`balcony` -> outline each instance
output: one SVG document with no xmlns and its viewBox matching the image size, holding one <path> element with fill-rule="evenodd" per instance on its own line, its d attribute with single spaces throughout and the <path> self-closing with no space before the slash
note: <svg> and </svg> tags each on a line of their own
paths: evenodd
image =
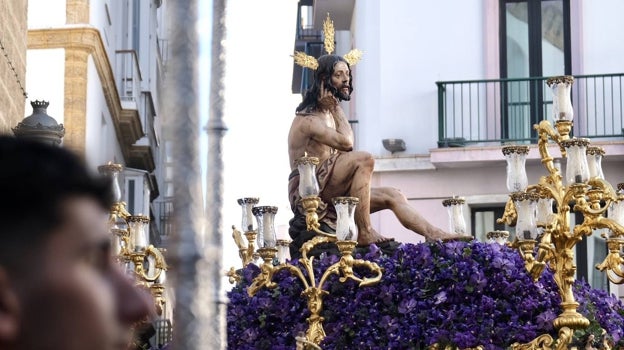
<svg viewBox="0 0 624 350">
<path fill-rule="evenodd" d="M 138 109 L 138 104 L 141 91 L 141 85 L 142 77 L 137 54 L 135 50 L 116 50 L 116 66 L 117 86 L 123 109 Z M 131 103 L 129 106 L 127 102 Z"/>
<path fill-rule="evenodd" d="M 547 77 L 532 77 L 532 78 L 453 81 L 436 82 L 438 89 L 438 147 L 493 146 L 508 143 L 528 144 L 537 142 L 537 136 L 532 126 L 542 120 L 552 120 L 552 92 L 545 82 Z M 587 75 L 576 75 L 571 94 L 574 111 L 574 136 L 604 141 L 622 140 L 624 133 L 624 102 L 622 98 L 624 94 L 622 83 L 624 72 L 615 74 Z"/>
</svg>

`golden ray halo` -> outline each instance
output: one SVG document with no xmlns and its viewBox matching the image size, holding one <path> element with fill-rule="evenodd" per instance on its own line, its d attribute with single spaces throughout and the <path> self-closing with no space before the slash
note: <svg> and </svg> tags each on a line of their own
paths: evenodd
<svg viewBox="0 0 624 350">
<path fill-rule="evenodd" d="M 323 25 L 324 41 L 324 47 L 327 54 L 331 54 L 335 48 L 334 42 L 335 30 L 333 23 L 328 13 Z M 318 69 L 318 60 L 314 57 L 299 51 L 295 51 L 293 57 L 296 64 L 314 70 Z M 342 57 L 349 63 L 350 67 L 354 65 L 361 59 L 363 52 L 358 49 L 353 49 Z"/>
</svg>

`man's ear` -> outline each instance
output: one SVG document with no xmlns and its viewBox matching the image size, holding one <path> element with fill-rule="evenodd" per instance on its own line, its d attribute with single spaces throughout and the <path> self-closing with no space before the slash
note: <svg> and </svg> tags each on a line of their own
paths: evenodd
<svg viewBox="0 0 624 350">
<path fill-rule="evenodd" d="M 11 280 L 7 272 L 3 266 L 0 266 L 0 345 L 17 337 L 19 318 L 19 303 L 16 292 L 15 287 L 11 282 Z"/>
</svg>

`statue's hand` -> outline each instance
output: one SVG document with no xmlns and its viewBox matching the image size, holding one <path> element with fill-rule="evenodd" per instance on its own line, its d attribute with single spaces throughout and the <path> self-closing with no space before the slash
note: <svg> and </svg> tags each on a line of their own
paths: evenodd
<svg viewBox="0 0 624 350">
<path fill-rule="evenodd" d="M 320 86 L 321 90 L 318 99 L 318 106 L 323 110 L 335 111 L 338 105 L 338 101 L 332 92 L 324 87 L 324 83 L 322 81 Z"/>
</svg>

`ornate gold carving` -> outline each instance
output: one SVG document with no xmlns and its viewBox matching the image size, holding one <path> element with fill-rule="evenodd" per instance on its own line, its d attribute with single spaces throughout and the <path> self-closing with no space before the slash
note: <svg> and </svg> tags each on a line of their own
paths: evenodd
<svg viewBox="0 0 624 350">
<path fill-rule="evenodd" d="M 590 140 L 586 138 L 572 138 L 574 139 L 563 140 L 559 143 L 562 147 L 567 148 L 571 146 L 582 146 L 586 147 L 590 144 Z"/>
<path fill-rule="evenodd" d="M 605 151 L 602 147 L 596 146 L 588 146 L 586 150 L 586 154 L 589 155 L 601 155 L 601 156 L 605 155 Z"/>
<path fill-rule="evenodd" d="M 465 199 L 460 197 L 456 197 L 452 198 L 449 198 L 442 201 L 443 206 L 447 207 L 453 205 L 461 205 L 465 204 Z"/>
<path fill-rule="evenodd" d="M 502 152 L 505 156 L 506 155 L 514 153 L 521 154 L 528 154 L 529 152 L 529 146 L 519 145 L 507 145 L 502 148 Z"/>
<path fill-rule="evenodd" d="M 342 57 L 349 63 L 350 66 L 357 64 L 362 57 L 363 53 L 361 50 L 357 49 L 352 49 L 346 54 Z"/>
<path fill-rule="evenodd" d="M 548 334 L 544 334 L 539 336 L 530 342 L 525 344 L 515 343 L 512 344 L 511 347 L 512 350 L 538 350 L 542 349 L 545 350 L 549 350 L 553 349 L 552 345 L 554 342 L 552 337 Z"/>
<path fill-rule="evenodd" d="M 318 165 L 319 163 L 319 158 L 310 156 L 307 155 L 307 152 L 305 152 L 305 155 L 295 160 L 295 165 L 305 164 L 309 164 Z"/>
<path fill-rule="evenodd" d="M 552 198 L 557 208 L 556 212 L 549 217 L 549 222 L 543 223 L 544 231 L 538 242 L 531 240 L 517 240 L 510 245 L 519 249 L 527 270 L 536 281 L 547 263 L 551 267 L 561 299 L 562 312 L 553 322 L 554 327 L 559 329 L 559 336 L 555 349 L 566 349 L 571 340 L 574 330 L 585 328 L 589 325 L 589 320 L 577 312 L 578 305 L 571 290 L 575 279 L 576 267 L 574 263 L 574 246 L 585 236 L 590 236 L 595 229 L 607 228 L 613 233 L 613 237 L 624 237 L 624 228 L 612 220 L 603 215 L 612 202 L 618 200 L 617 194 L 608 182 L 598 178 L 592 178 L 586 183 L 564 186 L 559 169 L 555 167 L 547 147 L 550 138 L 557 143 L 565 157 L 565 147 L 576 145 L 587 146 L 590 142 L 586 139 L 569 139 L 569 128 L 572 122 L 557 122 L 558 134 L 548 121 L 543 121 L 534 126 L 539 135 L 538 146 L 543 164 L 549 175 L 541 177 L 538 184 L 530 185 L 525 193 L 512 193 L 504 216 L 499 221 L 510 222 L 516 211 L 509 204 L 512 200 L 529 199 L 535 196 L 542 198 Z M 621 283 L 624 279 L 617 274 L 622 274 L 621 239 L 613 238 L 607 241 L 609 245 L 609 254 L 603 263 L 598 265 L 598 269 L 607 270 L 612 274 L 608 277 L 613 281 Z M 513 349 L 552 349 L 553 339 L 547 335 L 543 335 L 527 344 L 514 344 Z M 573 210 L 583 214 L 584 221 L 572 230 L 570 226 L 570 202 L 575 202 Z M 559 79 L 568 82 L 566 77 L 553 78 L 552 83 Z M 537 255 L 532 253 L 537 243 Z"/>
<path fill-rule="evenodd" d="M 327 54 L 331 54 L 335 48 L 334 42 L 335 32 L 333 22 L 327 12 L 327 16 L 323 23 L 324 41 L 324 47 Z"/>
<path fill-rule="evenodd" d="M 366 286 L 376 284 L 382 279 L 382 269 L 375 263 L 359 259 L 354 259 L 352 255 L 353 250 L 358 243 L 354 241 L 337 241 L 335 235 L 330 235 L 319 230 L 317 224 L 316 210 L 320 202 L 318 197 L 311 198 L 304 198 L 307 209 L 306 221 L 318 232 L 324 235 L 318 235 L 303 244 L 300 250 L 302 255 L 298 266 L 286 263 L 275 266 L 273 264 L 277 249 L 273 248 L 260 248 L 259 252 L 264 261 L 259 274 L 248 288 L 248 294 L 253 297 L 262 287 L 274 288 L 278 285 L 272 281 L 274 273 L 282 269 L 287 270 L 301 281 L 304 288 L 302 295 L 306 297 L 310 315 L 307 319 L 309 326 L 304 340 L 298 341 L 298 348 L 315 348 L 313 347 L 305 347 L 305 341 L 317 345 L 325 338 L 325 332 L 322 324 L 324 320 L 320 314 L 323 303 L 323 297 L 329 293 L 323 289 L 328 277 L 334 274 L 338 275 L 340 283 L 350 279 L 357 281 L 359 286 Z M 317 245 L 323 243 L 336 243 L 341 253 L 340 260 L 326 269 L 318 281 L 315 276 L 313 266 L 314 257 L 308 257 L 309 252 Z M 373 273 L 374 277 L 358 277 L 353 270 L 353 266 L 360 267 L 365 267 Z"/>
<path fill-rule="evenodd" d="M 316 58 L 312 56 L 308 55 L 303 52 L 295 51 L 294 55 L 291 57 L 293 57 L 296 64 L 303 67 L 313 69 L 311 70 L 316 70 L 318 67 L 318 62 Z"/>
<path fill-rule="evenodd" d="M 550 88 L 551 85 L 561 83 L 572 84 L 574 81 L 574 77 L 572 76 L 558 76 L 556 77 L 547 78 L 546 83 Z"/>
<path fill-rule="evenodd" d="M 508 231 L 500 230 L 494 230 L 496 231 L 491 231 L 486 233 L 486 237 L 488 240 L 495 239 L 493 240 L 500 239 L 505 239 L 509 238 L 510 234 Z"/>
<path fill-rule="evenodd" d="M 135 273 L 141 278 L 146 281 L 150 282 L 154 282 L 159 279 L 162 272 L 168 270 L 164 257 L 159 249 L 155 248 L 153 245 L 149 245 L 144 251 L 140 252 L 131 252 L 131 258 L 134 263 L 135 269 Z M 155 275 L 148 275 L 148 271 L 145 270 L 144 265 L 145 261 L 150 257 L 153 257 L 155 262 Z"/>
<path fill-rule="evenodd" d="M 327 17 L 323 23 L 324 43 L 324 47 L 327 54 L 331 54 L 335 48 L 334 39 L 335 41 L 335 28 L 328 12 Z M 318 69 L 318 59 L 303 52 L 295 51 L 293 57 L 296 64 L 314 70 Z M 351 67 L 354 65 L 362 58 L 362 52 L 357 49 L 353 49 L 343 57 Z"/>
</svg>

